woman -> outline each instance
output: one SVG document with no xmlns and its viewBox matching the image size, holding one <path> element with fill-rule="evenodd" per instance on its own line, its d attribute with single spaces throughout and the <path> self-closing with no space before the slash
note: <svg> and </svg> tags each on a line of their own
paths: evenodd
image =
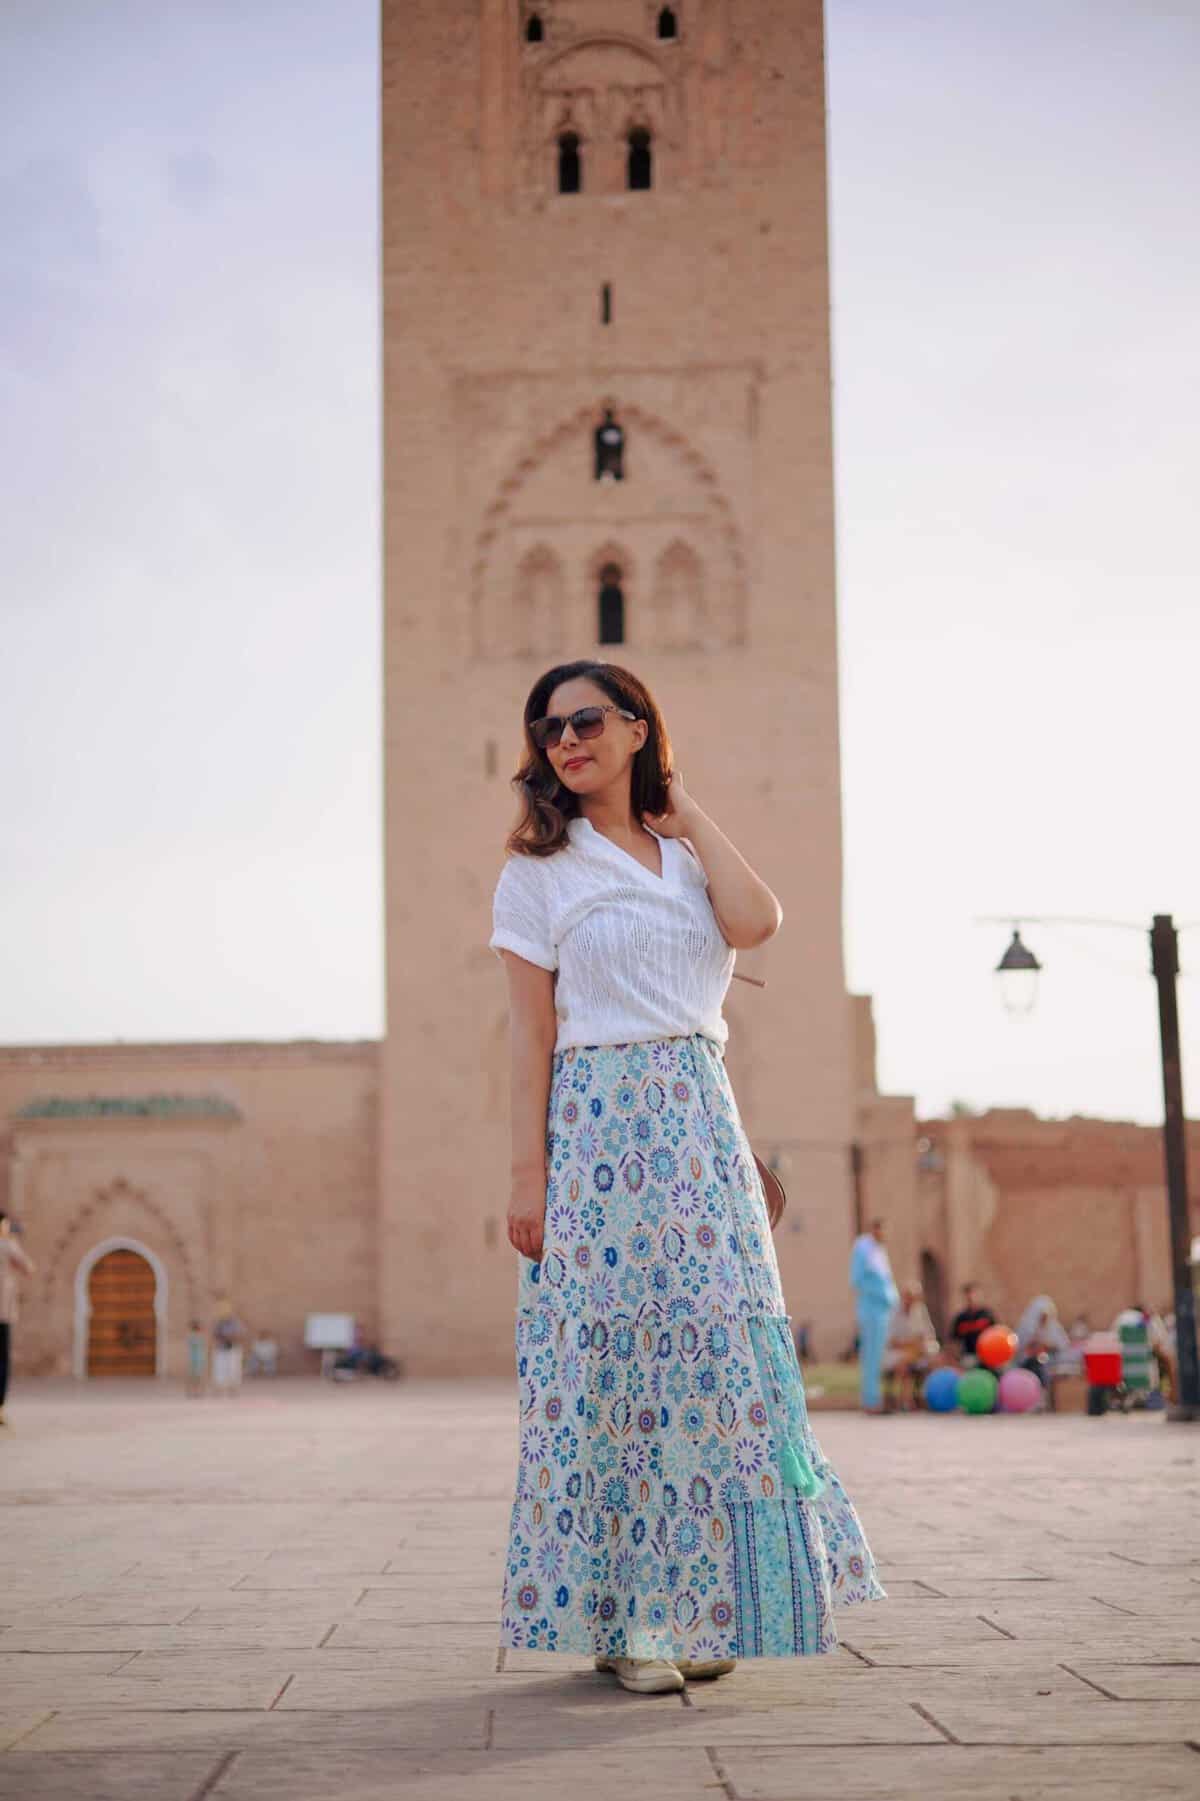
<svg viewBox="0 0 1200 1801">
<path fill-rule="evenodd" d="M 895 1385 L 902 1409 L 917 1404 L 920 1385 L 940 1350 L 939 1341 L 920 1288 L 915 1284 L 907 1284 L 901 1289 L 900 1303 L 891 1320 L 883 1358 L 884 1373 Z M 904 1392 L 906 1382 L 908 1386 L 908 1401 Z"/>
<path fill-rule="evenodd" d="M 1018 1321 L 1016 1359 L 1021 1367 L 1031 1370 L 1045 1386 L 1059 1370 L 1069 1364 L 1072 1348 L 1070 1339 L 1058 1316 L 1056 1305 L 1049 1295 L 1039 1295 L 1029 1303 Z"/>
<path fill-rule="evenodd" d="M 851 1252 L 850 1282 L 855 1294 L 857 1319 L 859 1328 L 860 1404 L 865 1414 L 883 1413 L 881 1378 L 890 1322 L 899 1298 L 883 1236 L 883 1220 L 875 1219 L 868 1230 L 855 1239 Z"/>
<path fill-rule="evenodd" d="M 524 707 L 526 754 L 514 781 L 524 804 L 496 890 L 491 944 L 506 964 L 511 1006 L 512 1176 L 507 1235 L 521 1256 L 517 1326 L 521 1450 L 502 1603 L 503 1645 L 591 1655 L 633 1692 L 660 1692 L 730 1671 L 737 1656 L 798 1656 L 836 1648 L 830 1605 L 882 1595 L 855 1513 L 812 1437 L 760 1186 L 722 1061 L 727 1029 L 721 1010 L 736 950 L 766 942 L 782 921 L 778 901 L 672 773 L 669 738 L 653 697 L 630 672 L 589 660 L 553 668 L 536 683 Z"/>
</svg>

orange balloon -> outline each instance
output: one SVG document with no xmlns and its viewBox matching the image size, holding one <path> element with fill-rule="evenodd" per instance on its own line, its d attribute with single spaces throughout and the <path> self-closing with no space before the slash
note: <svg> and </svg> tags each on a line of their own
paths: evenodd
<svg viewBox="0 0 1200 1801">
<path fill-rule="evenodd" d="M 997 1324 L 986 1328 L 979 1336 L 976 1346 L 976 1353 L 982 1363 L 993 1370 L 1002 1368 L 1014 1358 L 1018 1343 L 1016 1333 L 1006 1326 Z"/>
</svg>

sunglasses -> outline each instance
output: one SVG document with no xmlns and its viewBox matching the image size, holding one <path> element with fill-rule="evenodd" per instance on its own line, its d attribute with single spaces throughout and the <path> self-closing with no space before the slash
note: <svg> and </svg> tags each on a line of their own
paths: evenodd
<svg viewBox="0 0 1200 1801">
<path fill-rule="evenodd" d="M 531 722 L 529 726 L 530 735 L 538 749 L 543 750 L 556 747 L 560 744 L 566 725 L 570 725 L 577 739 L 584 741 L 596 738 L 603 734 L 607 713 L 614 713 L 630 721 L 636 721 L 637 715 L 627 709 L 610 704 L 583 707 L 566 716 L 548 716 Z"/>
</svg>

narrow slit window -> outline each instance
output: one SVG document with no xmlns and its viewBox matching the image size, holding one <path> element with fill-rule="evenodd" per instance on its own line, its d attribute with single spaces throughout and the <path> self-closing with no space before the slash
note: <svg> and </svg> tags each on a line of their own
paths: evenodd
<svg viewBox="0 0 1200 1801">
<path fill-rule="evenodd" d="M 676 15 L 673 9 L 669 7 L 663 7 L 658 15 L 657 28 L 657 35 L 660 40 L 675 40 L 678 36 L 678 23 Z"/>
<path fill-rule="evenodd" d="M 582 165 L 581 142 L 578 134 L 572 131 L 565 131 L 558 137 L 558 191 L 562 194 L 576 194 L 582 191 Z"/>
<path fill-rule="evenodd" d="M 598 643 L 603 644 L 622 644 L 625 640 L 625 600 L 622 582 L 622 572 L 616 564 L 608 564 L 601 570 L 598 597 Z"/>
<path fill-rule="evenodd" d="M 612 287 L 610 282 L 604 282 L 601 289 L 601 303 L 600 307 L 601 323 L 606 326 L 612 323 Z"/>
<path fill-rule="evenodd" d="M 653 164 L 652 141 L 649 130 L 639 127 L 631 130 L 628 137 L 628 169 L 627 186 L 630 191 L 644 191 L 652 188 Z"/>
</svg>

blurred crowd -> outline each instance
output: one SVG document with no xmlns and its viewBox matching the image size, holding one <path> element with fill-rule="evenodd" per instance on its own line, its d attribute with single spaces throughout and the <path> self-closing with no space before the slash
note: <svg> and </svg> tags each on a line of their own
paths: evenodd
<svg viewBox="0 0 1200 1801">
<path fill-rule="evenodd" d="M 978 1364 L 976 1346 L 982 1333 L 999 1322 L 978 1284 L 965 1285 L 961 1305 L 950 1322 L 944 1342 L 940 1341 L 918 1285 L 905 1285 L 890 1323 L 883 1356 L 883 1372 L 886 1400 L 901 1410 L 919 1405 L 924 1379 L 933 1368 L 946 1365 L 970 1369 Z M 1065 1327 L 1052 1297 L 1044 1293 L 1031 1298 L 1017 1322 L 1015 1365 L 1032 1371 L 1047 1390 L 1059 1376 L 1083 1374 L 1083 1347 L 1097 1329 L 1117 1333 L 1122 1326 L 1144 1325 L 1164 1396 L 1171 1398 L 1175 1394 L 1176 1362 L 1173 1312 L 1165 1315 L 1137 1303 L 1121 1311 L 1112 1322 L 1096 1328 L 1082 1313 Z"/>
<path fill-rule="evenodd" d="M 853 1352 L 859 1359 L 861 1400 L 865 1412 L 907 1410 L 921 1406 L 924 1381 L 938 1367 L 972 1368 L 979 1364 L 978 1344 L 982 1335 L 1001 1324 L 977 1282 L 964 1285 L 961 1304 L 940 1338 L 919 1285 L 911 1281 L 898 1288 L 891 1273 L 882 1220 L 876 1220 L 855 1240 L 849 1277 L 855 1294 L 858 1329 Z M 1123 1309 L 1110 1324 L 1097 1325 L 1081 1314 L 1065 1327 L 1052 1296 L 1041 1292 L 1027 1303 L 1015 1328 L 1012 1366 L 1031 1371 L 1042 1385 L 1051 1407 L 1056 1379 L 1084 1373 L 1084 1347 L 1097 1330 L 1119 1335 L 1122 1328 L 1143 1327 L 1157 1375 L 1157 1387 L 1165 1399 L 1178 1396 L 1174 1314 L 1150 1310 L 1139 1302 Z"/>
</svg>

